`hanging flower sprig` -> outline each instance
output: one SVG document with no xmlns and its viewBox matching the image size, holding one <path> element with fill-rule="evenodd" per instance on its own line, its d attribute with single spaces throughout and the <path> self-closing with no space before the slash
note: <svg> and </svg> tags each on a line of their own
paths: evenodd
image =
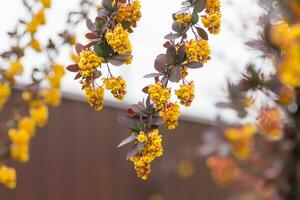
<svg viewBox="0 0 300 200">
<path fill-rule="evenodd" d="M 151 171 L 151 162 L 156 158 L 162 156 L 163 152 L 162 141 L 162 136 L 159 132 L 158 127 L 163 124 L 170 130 L 175 129 L 178 125 L 178 121 L 181 114 L 180 108 L 180 104 L 184 106 L 190 106 L 195 96 L 194 82 L 187 79 L 189 70 L 200 68 L 211 59 L 211 53 L 208 41 L 208 35 L 199 22 L 199 14 L 203 12 L 210 14 L 218 13 L 218 17 L 211 17 L 209 22 L 202 20 L 204 27 L 207 27 L 210 32 L 215 34 L 219 32 L 220 28 L 220 2 L 215 0 L 187 0 L 182 3 L 182 10 L 173 14 L 172 32 L 164 37 L 169 40 L 162 45 L 166 48 L 166 53 L 158 55 L 154 63 L 155 73 L 145 75 L 145 78 L 154 78 L 155 82 L 143 88 L 143 92 L 147 94 L 146 101 L 140 102 L 131 106 L 126 114 L 119 114 L 119 122 L 129 129 L 133 133 L 121 143 L 119 147 L 129 143 L 133 144 L 126 158 L 133 162 L 138 177 L 146 181 Z M 169 82 L 179 83 L 179 88 L 174 90 L 169 86 Z M 174 91 L 179 103 L 171 101 L 171 96 Z M 190 40 L 189 35 L 190 33 L 194 38 Z"/>
<path fill-rule="evenodd" d="M 98 14 L 93 23 L 90 19 L 87 19 L 86 24 L 89 31 L 86 35 L 87 39 L 91 40 L 88 44 L 84 45 L 80 44 L 76 44 L 76 50 L 79 58 L 77 63 L 66 67 L 69 71 L 77 73 L 75 79 L 80 79 L 80 83 L 90 106 L 97 110 L 101 110 L 103 106 L 104 95 L 105 89 L 111 92 L 114 97 L 119 100 L 122 100 L 126 94 L 126 82 L 122 76 L 115 77 L 112 73 L 111 66 L 120 66 L 124 64 L 130 64 L 132 60 L 132 47 L 129 38 L 129 34 L 133 32 L 133 28 L 136 27 L 137 23 L 141 18 L 141 14 L 140 10 L 141 6 L 138 0 L 129 1 L 119 0 L 103 0 L 98 9 Z M 103 77 L 103 68 L 107 68 L 107 77 Z"/>
</svg>

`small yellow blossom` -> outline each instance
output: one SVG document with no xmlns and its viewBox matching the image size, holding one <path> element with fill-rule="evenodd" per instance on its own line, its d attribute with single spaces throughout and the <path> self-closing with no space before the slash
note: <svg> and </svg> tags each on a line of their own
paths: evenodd
<svg viewBox="0 0 300 200">
<path fill-rule="evenodd" d="M 21 118 L 18 123 L 18 128 L 22 130 L 25 130 L 28 134 L 30 138 L 34 136 L 35 134 L 36 127 L 34 126 L 36 126 L 35 121 L 33 118 L 29 117 L 23 117 L 25 118 Z"/>
<path fill-rule="evenodd" d="M 8 167 L 4 165 L 1 165 L 0 168 L 0 183 L 1 183 L 6 187 L 10 189 L 14 189 L 16 186 L 16 170 L 13 168 Z"/>
<path fill-rule="evenodd" d="M 47 123 L 48 119 L 48 107 L 43 103 L 39 101 L 40 102 L 33 102 L 31 106 L 30 107 L 30 115 L 35 121 L 37 125 L 37 126 L 42 127 Z"/>
<path fill-rule="evenodd" d="M 146 134 L 144 133 L 146 132 L 141 131 L 137 137 L 137 141 L 143 143 L 143 142 L 147 142 L 148 139 Z"/>
<path fill-rule="evenodd" d="M 23 163 L 27 162 L 29 159 L 29 146 L 30 134 L 24 129 L 17 129 L 19 130 L 14 129 L 10 129 L 8 134 L 11 141 L 12 141 L 11 148 L 11 157 L 15 160 L 20 162 Z"/>
<path fill-rule="evenodd" d="M 255 128 L 251 125 L 247 124 L 240 127 L 230 127 L 225 130 L 225 136 L 227 140 L 231 143 L 233 153 L 238 159 L 242 160 L 247 159 L 251 152 L 253 145 L 253 136 L 256 132 Z"/>
<path fill-rule="evenodd" d="M 140 2 L 138 0 L 134 0 L 131 4 L 121 4 L 120 8 L 115 17 L 115 19 L 117 23 L 128 22 L 130 23 L 132 27 L 136 27 L 137 21 L 139 21 L 142 15 L 140 10 L 141 8 Z"/>
<path fill-rule="evenodd" d="M 35 50 L 37 52 L 41 52 L 42 51 L 41 46 L 39 41 L 35 39 L 32 39 L 29 44 L 29 46 Z"/>
<path fill-rule="evenodd" d="M 177 14 L 175 15 L 176 21 L 178 24 L 188 25 L 191 21 L 192 20 L 192 16 L 190 14 L 186 13 L 179 13 L 181 14 Z"/>
<path fill-rule="evenodd" d="M 129 36 L 129 32 L 123 28 L 121 24 L 117 24 L 117 26 L 112 30 L 110 29 L 106 31 L 105 38 L 106 38 L 108 43 L 112 48 L 114 51 L 121 55 L 132 51 L 132 50 L 131 44 L 128 37 Z"/>
<path fill-rule="evenodd" d="M 181 113 L 179 109 L 179 105 L 175 103 L 167 103 L 169 104 L 165 104 L 163 108 L 159 113 L 159 115 L 163 118 L 164 122 L 168 129 L 175 129 L 178 125 L 178 123 L 179 117 Z"/>
<path fill-rule="evenodd" d="M 87 77 L 92 77 L 94 73 L 96 70 L 96 68 L 100 66 L 104 60 L 103 58 L 96 56 L 98 55 L 94 52 L 89 50 L 84 50 L 79 54 L 80 58 L 78 64 L 79 67 L 81 71 L 80 70 L 80 74 L 84 77 L 89 78 Z"/>
<path fill-rule="evenodd" d="M 11 89 L 9 84 L 7 83 L 0 83 L 0 110 L 7 101 L 11 93 Z"/>
<path fill-rule="evenodd" d="M 208 30 L 210 33 L 214 34 L 218 34 L 220 32 L 221 22 L 221 14 L 219 13 L 214 13 L 212 14 L 207 15 L 203 16 L 202 16 L 201 20 L 203 24 Z"/>
<path fill-rule="evenodd" d="M 163 107 L 163 105 L 167 103 L 171 96 L 170 90 L 169 88 L 165 88 L 163 87 L 161 82 L 158 82 L 158 83 L 151 85 L 148 88 L 148 92 L 150 95 L 150 97 L 154 104 L 156 109 L 159 110 Z"/>
<path fill-rule="evenodd" d="M 60 91 L 61 90 L 53 88 L 55 89 L 46 89 L 42 91 L 42 96 L 43 96 L 46 103 L 47 104 L 55 107 L 59 105 L 60 105 L 61 101 L 61 96 Z"/>
<path fill-rule="evenodd" d="M 195 61 L 193 62 L 206 63 L 209 59 L 210 61 L 210 54 L 211 54 L 209 46 L 207 41 L 205 40 L 199 40 L 197 41 L 193 40 L 189 40 L 191 41 L 187 41 L 185 45 L 186 46 L 185 50 L 187 57 L 187 61 L 190 62 Z"/>
<path fill-rule="evenodd" d="M 85 95 L 88 101 L 89 105 L 93 108 L 98 111 L 102 109 L 103 107 L 104 91 L 104 89 L 105 88 L 101 87 L 95 89 L 88 87 L 87 87 L 83 90 L 85 90 Z"/>
<path fill-rule="evenodd" d="M 39 21 L 35 18 L 33 18 L 30 22 L 26 24 L 26 30 L 30 33 L 32 34 L 36 33 L 39 25 Z"/>
<path fill-rule="evenodd" d="M 64 76 L 65 72 L 64 66 L 56 64 L 53 64 L 51 68 L 51 71 L 47 74 L 47 78 L 49 81 L 52 88 L 56 88 L 56 89 L 60 88 L 61 82 L 62 77 Z"/>
<path fill-rule="evenodd" d="M 178 90 L 175 90 L 175 94 L 176 94 L 178 99 L 179 99 L 181 104 L 186 106 L 190 106 L 194 98 L 194 83 L 192 80 L 190 83 L 186 84 L 182 84 Z"/>
<path fill-rule="evenodd" d="M 39 25 L 44 25 L 46 22 L 46 20 L 44 8 L 41 9 L 35 14 L 34 19 L 38 21 Z"/>
<path fill-rule="evenodd" d="M 121 100 L 123 99 L 126 93 L 126 85 L 125 81 L 123 77 L 120 76 L 116 78 L 114 77 L 108 78 L 103 81 L 103 83 L 105 87 L 107 90 L 111 90 L 111 92 L 116 99 Z"/>
<path fill-rule="evenodd" d="M 32 96 L 30 92 L 28 91 L 23 91 L 22 94 L 22 99 L 25 101 L 30 101 L 32 98 Z"/>
</svg>

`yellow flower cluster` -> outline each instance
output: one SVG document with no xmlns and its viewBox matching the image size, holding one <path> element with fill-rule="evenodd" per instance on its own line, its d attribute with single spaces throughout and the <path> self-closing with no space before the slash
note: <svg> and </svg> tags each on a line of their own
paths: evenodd
<svg viewBox="0 0 300 200">
<path fill-rule="evenodd" d="M 151 100 L 154 102 L 155 106 L 156 109 L 159 110 L 166 104 L 171 97 L 171 93 L 169 88 L 165 88 L 163 87 L 161 82 L 156 82 L 158 83 L 149 86 L 148 88 L 148 92 L 150 95 Z"/>
<path fill-rule="evenodd" d="M 185 43 L 186 49 L 185 47 L 185 51 L 187 56 L 187 61 L 189 62 L 193 62 L 206 63 L 209 59 L 210 61 L 210 57 L 211 51 L 210 53 L 210 48 L 207 41 L 205 40 L 200 40 L 194 41 L 196 40 L 190 40 Z"/>
<path fill-rule="evenodd" d="M 283 134 L 283 124 L 280 112 L 277 108 L 262 108 L 258 117 L 258 127 L 259 129 L 268 139 L 273 140 L 278 140 L 282 138 Z"/>
<path fill-rule="evenodd" d="M 163 118 L 164 122 L 168 129 L 175 129 L 178 125 L 178 123 L 179 117 L 181 113 L 179 107 L 180 106 L 176 103 L 166 103 L 163 108 L 160 112 L 159 115 Z"/>
<path fill-rule="evenodd" d="M 93 77 L 94 73 L 95 72 L 97 67 L 98 67 L 102 64 L 104 60 L 102 57 L 98 57 L 96 53 L 92 51 L 88 50 L 85 50 L 81 51 L 79 60 L 78 65 L 81 71 L 80 72 L 81 75 L 86 78 Z"/>
<path fill-rule="evenodd" d="M 16 170 L 13 168 L 8 167 L 4 165 L 0 165 L 0 183 L 4 185 L 6 187 L 10 189 L 14 189 L 16 186 Z"/>
<path fill-rule="evenodd" d="M 206 6 L 206 15 L 201 18 L 203 25 L 207 28 L 209 32 L 213 34 L 217 34 L 220 32 L 221 22 L 221 16 L 220 5 L 220 1 L 218 0 L 208 0 Z"/>
<path fill-rule="evenodd" d="M 29 158 L 29 148 L 30 136 L 28 132 L 26 130 L 22 129 L 10 129 L 8 133 L 10 139 L 12 143 L 11 146 L 11 157 L 15 160 L 22 163 L 28 162 Z"/>
<path fill-rule="evenodd" d="M 142 132 L 138 135 L 142 135 L 142 137 L 140 136 L 137 137 L 137 140 L 143 138 L 143 142 L 145 142 L 145 145 L 143 149 L 139 154 L 139 155 L 131 157 L 130 160 L 134 163 L 134 167 L 137 173 L 138 177 L 144 180 L 147 180 L 149 175 L 151 171 L 151 163 L 155 158 L 160 157 L 163 155 L 162 139 L 162 137 L 157 129 L 155 129 L 149 133 L 148 138 L 144 132 Z M 145 135 L 146 137 L 148 139 L 145 139 Z"/>
<path fill-rule="evenodd" d="M 37 52 L 41 52 L 42 50 L 40 42 L 36 39 L 32 39 L 29 43 L 29 46 Z"/>
<path fill-rule="evenodd" d="M 136 0 L 131 3 L 132 4 L 121 4 L 120 8 L 116 15 L 115 14 L 115 19 L 117 23 L 128 22 L 130 23 L 132 27 L 136 27 L 137 21 L 139 21 L 142 15 L 140 10 L 141 8 L 140 2 L 138 0 Z"/>
<path fill-rule="evenodd" d="M 256 132 L 255 128 L 251 125 L 250 124 L 246 124 L 241 127 L 231 127 L 226 129 L 225 132 L 225 137 L 231 144 L 233 153 L 238 159 L 242 160 L 247 159 L 252 150 L 253 142 L 252 138 Z"/>
<path fill-rule="evenodd" d="M 224 186 L 228 185 L 232 183 L 237 179 L 239 172 L 239 170 L 235 163 L 233 159 L 224 157 L 216 156 L 211 156 L 206 160 L 206 164 L 210 170 L 213 178 L 215 182 L 221 185 L 225 185 Z"/>
<path fill-rule="evenodd" d="M 4 73 L 4 75 L 5 79 L 6 79 L 11 82 L 14 82 L 15 75 L 16 76 L 22 75 L 23 71 L 23 65 L 20 60 L 15 60 L 10 62 L 9 67 Z"/>
<path fill-rule="evenodd" d="M 88 101 L 89 105 L 93 108 L 98 111 L 102 109 L 103 107 L 104 92 L 104 88 L 103 87 L 99 87 L 95 89 L 90 87 L 86 87 L 85 90 L 85 95 Z"/>
<path fill-rule="evenodd" d="M 178 90 L 175 90 L 175 93 L 180 101 L 181 104 L 185 106 L 190 106 L 194 98 L 194 83 L 192 80 L 190 83 L 186 84 L 182 84 Z"/>
<path fill-rule="evenodd" d="M 0 83 L 0 110 L 7 101 L 11 93 L 11 89 L 9 84 L 7 83 Z"/>
<path fill-rule="evenodd" d="M 300 68 L 298 67 L 300 64 L 300 41 L 299 43 L 300 35 L 300 23 L 292 25 L 289 25 L 285 22 L 280 22 L 273 26 L 270 32 L 270 36 L 273 43 L 279 47 L 280 47 L 284 54 L 283 59 L 280 65 L 278 72 L 279 77 L 282 82 L 293 87 L 300 87 Z M 284 37 L 281 36 L 284 35 Z"/>
<path fill-rule="evenodd" d="M 64 66 L 56 64 L 53 64 L 51 68 L 51 70 L 48 74 L 47 72 L 47 78 L 50 83 L 50 85 L 52 88 L 56 88 L 56 89 L 60 88 L 61 82 L 62 77 L 64 76 L 65 72 Z"/>
<path fill-rule="evenodd" d="M 60 105 L 61 101 L 61 97 L 60 90 L 55 88 L 49 88 L 51 89 L 46 89 L 42 91 L 42 95 L 46 104 L 50 105 L 55 107 Z"/>
<path fill-rule="evenodd" d="M 32 33 L 30 34 L 34 34 L 36 33 L 38 28 L 40 25 L 44 25 L 46 23 L 45 10 L 44 8 L 41 8 L 33 17 L 31 21 L 28 24 L 27 22 L 26 28 L 27 32 Z"/>
<path fill-rule="evenodd" d="M 29 112 L 31 117 L 34 119 L 37 126 L 41 127 L 45 126 L 48 121 L 48 117 L 49 113 L 48 108 L 42 101 L 38 100 L 33 100 L 35 101 L 30 102 L 30 108 Z"/>
<path fill-rule="evenodd" d="M 126 83 L 123 77 L 120 76 L 116 78 L 114 77 L 108 78 L 103 81 L 103 83 L 106 89 L 111 91 L 111 92 L 116 99 L 121 100 L 123 99 L 126 94 Z"/>
<path fill-rule="evenodd" d="M 181 14 L 176 14 L 175 17 L 176 21 L 178 24 L 187 25 L 191 22 L 192 18 L 192 16 L 190 14 L 186 13 L 179 13 Z"/>
<path fill-rule="evenodd" d="M 128 53 L 132 51 L 132 49 L 130 41 L 128 37 L 129 36 L 129 32 L 123 28 L 121 24 L 120 23 L 112 30 L 110 29 L 106 31 L 105 37 L 108 43 L 112 48 L 112 49 L 120 55 L 122 55 Z"/>
</svg>

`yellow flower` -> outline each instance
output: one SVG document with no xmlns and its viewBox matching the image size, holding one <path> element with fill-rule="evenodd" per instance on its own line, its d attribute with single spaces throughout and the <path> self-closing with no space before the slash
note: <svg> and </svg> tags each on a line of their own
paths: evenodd
<svg viewBox="0 0 300 200">
<path fill-rule="evenodd" d="M 35 134 L 35 128 L 36 130 L 35 125 L 36 127 L 35 120 L 33 118 L 29 117 L 23 117 L 25 118 L 21 118 L 18 123 L 18 128 L 22 130 L 25 130 L 28 134 L 30 138 L 34 136 Z"/>
<path fill-rule="evenodd" d="M 38 40 L 34 39 L 32 39 L 29 44 L 29 46 L 33 48 L 36 52 L 41 52 L 42 49 L 41 48 L 40 42 Z"/>
<path fill-rule="evenodd" d="M 37 29 L 40 23 L 39 22 L 36 18 L 34 18 L 31 20 L 32 21 L 26 24 L 26 29 L 29 33 L 33 34 L 37 32 Z"/>
<path fill-rule="evenodd" d="M 64 76 L 65 72 L 64 66 L 56 64 L 53 64 L 51 68 L 51 71 L 47 74 L 47 78 L 49 81 L 52 88 L 56 88 L 56 89 L 60 88 L 61 82 L 62 77 Z"/>
<path fill-rule="evenodd" d="M 179 109 L 179 105 L 175 103 L 167 103 L 169 104 L 165 104 L 163 108 L 159 113 L 159 115 L 163 118 L 164 122 L 168 129 L 175 129 L 178 125 L 178 123 L 179 117 L 181 113 Z"/>
<path fill-rule="evenodd" d="M 277 108 L 262 108 L 258 117 L 258 127 L 259 129 L 268 139 L 273 140 L 278 140 L 282 138 L 283 134 L 283 125 L 282 118 L 280 112 Z"/>
<path fill-rule="evenodd" d="M 300 64 L 300 43 L 298 46 L 296 45 L 293 46 L 288 49 L 278 70 L 278 72 L 277 72 L 280 79 L 284 84 L 294 87 L 299 87 L 300 85 L 300 68 L 298 67 Z"/>
<path fill-rule="evenodd" d="M 104 85 L 107 90 L 111 90 L 111 92 L 116 99 L 121 100 L 123 99 L 126 93 L 126 84 L 124 79 L 122 79 L 124 78 L 120 76 L 116 78 L 114 77 L 108 78 L 103 81 Z"/>
<path fill-rule="evenodd" d="M 22 99 L 25 101 L 30 101 L 32 97 L 30 92 L 29 91 L 26 91 L 22 92 Z"/>
<path fill-rule="evenodd" d="M 221 22 L 221 14 L 219 13 L 211 13 L 213 14 L 208 14 L 204 16 L 203 15 L 201 19 L 203 24 L 206 27 L 210 33 L 214 34 L 218 34 L 220 32 Z"/>
<path fill-rule="evenodd" d="M 44 8 L 40 9 L 35 15 L 34 18 L 37 22 L 38 20 L 39 25 L 44 25 L 46 23 L 46 19 L 45 15 Z"/>
<path fill-rule="evenodd" d="M 32 117 L 37 125 L 37 126 L 42 127 L 47 123 L 48 119 L 48 107 L 43 103 L 39 101 L 37 102 L 33 102 L 31 106 L 30 107 L 30 117 Z"/>
<path fill-rule="evenodd" d="M 11 60 L 10 65 L 9 72 L 10 70 L 12 74 L 15 75 L 21 75 L 23 72 L 23 63 L 22 65 L 21 61 L 18 60 L 12 61 Z"/>
<path fill-rule="evenodd" d="M 168 88 L 163 88 L 163 87 L 161 82 L 158 82 L 158 83 L 151 85 L 148 88 L 148 92 L 150 95 L 150 97 L 154 104 L 156 109 L 159 110 L 167 103 L 171 96 L 170 89 Z"/>
<path fill-rule="evenodd" d="M 146 132 L 141 131 L 137 137 L 137 141 L 143 143 L 143 142 L 147 142 L 148 139 L 146 134 L 144 133 Z"/>
<path fill-rule="evenodd" d="M 8 132 L 8 133 L 10 140 L 14 143 L 12 144 L 24 145 L 29 143 L 30 138 L 30 134 L 24 129 L 10 129 Z"/>
<path fill-rule="evenodd" d="M 215 182 L 221 185 L 225 185 L 224 186 L 228 185 L 232 183 L 237 179 L 239 174 L 239 170 L 235 163 L 233 159 L 224 157 L 216 156 L 211 156 L 206 160 L 206 164 L 210 170 L 213 178 Z"/>
<path fill-rule="evenodd" d="M 98 111 L 102 109 L 103 107 L 104 91 L 104 89 L 105 88 L 101 87 L 95 89 L 90 87 L 86 87 L 85 90 L 85 95 L 88 101 L 89 105 L 93 108 Z"/>
<path fill-rule="evenodd" d="M 155 158 L 160 157 L 163 155 L 162 141 L 162 137 L 159 133 L 157 129 L 155 129 L 149 133 L 148 138 L 142 151 L 137 155 L 130 158 L 130 160 L 134 163 L 134 167 L 137 173 L 137 176 L 143 180 L 147 180 L 149 175 L 151 171 L 151 163 Z M 147 134 L 143 132 L 139 134 Z"/>
<path fill-rule="evenodd" d="M 190 14 L 186 13 L 179 13 L 181 14 L 177 14 L 175 15 L 176 21 L 178 24 L 188 25 L 191 21 L 192 20 L 192 16 Z"/>
<path fill-rule="evenodd" d="M 220 5 L 221 7 L 220 2 L 220 0 L 207 0 L 206 3 L 206 12 L 209 13 L 216 13 L 220 12 Z"/>
<path fill-rule="evenodd" d="M 9 84 L 7 83 L 0 83 L 0 110 L 7 101 L 11 93 L 11 89 Z"/>
<path fill-rule="evenodd" d="M 11 147 L 11 157 L 16 161 L 17 161 L 21 163 L 25 163 L 29 161 L 29 144 L 12 144 Z"/>
<path fill-rule="evenodd" d="M 255 101 L 252 97 L 248 97 L 248 96 L 244 98 L 243 101 L 243 105 L 246 107 L 250 107 L 254 105 Z"/>
<path fill-rule="evenodd" d="M 197 41 L 193 40 L 189 40 L 191 41 L 187 41 L 185 45 L 186 46 L 185 50 L 187 57 L 187 61 L 190 62 L 194 61 L 195 62 L 206 63 L 209 59 L 210 61 L 210 54 L 211 54 L 209 46 L 207 41 L 205 40 L 199 40 Z"/>
<path fill-rule="evenodd" d="M 51 1 L 53 0 L 39 0 L 42 4 L 44 7 L 49 8 L 51 7 Z"/>
<path fill-rule="evenodd" d="M 114 51 L 121 55 L 132 51 L 131 45 L 128 36 L 129 36 L 129 32 L 126 30 L 124 30 L 121 24 L 117 24 L 117 26 L 112 30 L 110 29 L 106 31 L 105 38 L 106 38 L 108 43 L 112 48 Z"/>
<path fill-rule="evenodd" d="M 8 167 L 4 165 L 1 165 L 0 168 L 0 183 L 1 183 L 6 187 L 10 189 L 14 189 L 16 186 L 16 170 L 13 168 Z"/>
<path fill-rule="evenodd" d="M 256 132 L 255 128 L 251 125 L 247 124 L 240 127 L 231 127 L 226 129 L 225 132 L 225 137 L 231 144 L 232 149 L 234 156 L 241 160 L 247 159 L 248 157 L 251 152 L 253 145 L 253 139 L 252 141 L 253 136 Z"/>
<path fill-rule="evenodd" d="M 81 71 L 80 70 L 80 74 L 84 77 L 88 78 L 93 76 L 95 71 L 96 71 L 96 68 L 100 66 L 104 60 L 103 58 L 96 56 L 98 55 L 94 52 L 89 50 L 84 50 L 80 53 L 79 57 L 80 56 L 79 60 L 78 65 Z"/>
<path fill-rule="evenodd" d="M 46 103 L 47 104 L 55 107 L 59 105 L 60 105 L 61 101 L 61 96 L 60 91 L 61 90 L 53 88 L 55 89 L 46 89 L 42 91 L 42 96 L 43 96 Z"/>
<path fill-rule="evenodd" d="M 121 4 L 120 8 L 116 15 L 115 14 L 115 19 L 117 23 L 128 22 L 132 25 L 130 26 L 136 27 L 137 21 L 139 21 L 142 15 L 140 10 L 141 8 L 140 2 L 138 0 L 136 0 L 131 3 L 132 4 Z"/>
<path fill-rule="evenodd" d="M 192 80 L 190 83 L 186 84 L 182 84 L 178 90 L 175 90 L 175 93 L 180 101 L 181 104 L 186 106 L 190 106 L 194 98 L 194 83 Z"/>
</svg>

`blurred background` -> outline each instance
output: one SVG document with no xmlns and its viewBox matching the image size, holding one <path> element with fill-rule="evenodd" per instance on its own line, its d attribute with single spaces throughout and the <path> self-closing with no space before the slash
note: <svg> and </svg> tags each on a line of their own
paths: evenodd
<svg viewBox="0 0 300 200">
<path fill-rule="evenodd" d="M 261 11 L 254 0 L 233 1 L 229 0 L 221 0 L 223 20 L 222 30 L 219 35 L 210 37 L 210 44 L 212 51 L 212 59 L 205 67 L 190 73 L 188 78 L 195 81 L 196 95 L 193 105 L 189 108 L 183 110 L 183 115 L 179 128 L 171 133 L 163 129 L 164 135 L 165 156 L 154 163 L 150 180 L 146 182 L 137 179 L 130 162 L 125 159 L 127 148 L 117 149 L 118 143 L 129 134 L 126 129 L 117 123 L 117 113 L 123 111 L 129 104 L 136 103 L 144 97 L 141 91 L 142 87 L 153 80 L 143 79 L 143 75 L 153 71 L 153 63 L 156 56 L 163 52 L 162 45 L 164 41 L 163 36 L 171 30 L 171 14 L 180 8 L 181 0 L 141 1 L 143 17 L 131 37 L 134 58 L 131 66 L 123 66 L 113 69 L 114 74 L 124 76 L 127 81 L 128 91 L 125 101 L 119 102 L 115 101 L 110 94 L 106 94 L 105 108 L 100 112 L 96 112 L 85 103 L 79 83 L 73 80 L 74 73 L 67 73 L 62 85 L 64 98 L 61 106 L 50 110 L 50 120 L 46 128 L 40 130 L 38 136 L 33 141 L 31 151 L 31 159 L 29 163 L 18 167 L 18 186 L 16 190 L 10 191 L 0 187 L 0 199 L 16 200 L 17 199 L 27 200 L 106 199 L 112 200 L 123 199 L 171 200 L 194 199 L 225 199 L 226 194 L 213 183 L 204 162 L 198 154 L 202 133 L 209 129 L 210 125 L 219 115 L 228 120 L 234 120 L 234 113 L 217 110 L 215 103 L 226 98 L 225 88 L 228 79 L 232 80 L 239 79 L 238 74 L 248 62 L 258 63 L 265 66 L 269 65 L 255 52 L 250 51 L 244 44 L 249 38 L 255 38 L 260 30 L 256 23 Z M 53 0 L 53 7 L 47 13 L 48 23 L 37 36 L 40 41 L 44 42 L 54 32 L 63 30 L 67 13 L 71 10 L 76 10 L 79 0 Z M 1 26 L 0 34 L 1 42 L 0 51 L 4 50 L 10 45 L 6 32 L 12 28 L 18 18 L 26 17 L 22 9 L 20 0 L 2 1 L 0 22 Z M 33 67 L 39 67 L 44 58 L 40 56 L 36 56 L 32 53 L 24 60 L 25 70 L 25 75 L 17 81 L 25 84 L 30 80 L 29 75 Z M 59 59 L 60 64 L 70 65 L 70 50 L 65 48 Z M 83 23 L 77 29 L 78 42 L 84 43 L 85 24 Z M 91 18 L 95 17 L 95 11 L 91 11 Z M 19 12 L 10 12 L 15 9 Z"/>
</svg>

